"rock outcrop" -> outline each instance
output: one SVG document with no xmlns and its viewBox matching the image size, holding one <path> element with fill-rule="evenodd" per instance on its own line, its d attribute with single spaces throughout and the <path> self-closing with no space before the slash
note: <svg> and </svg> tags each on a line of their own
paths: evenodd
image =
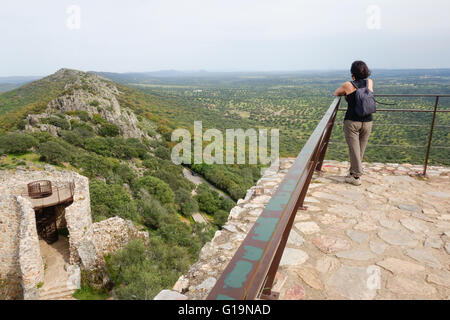
<svg viewBox="0 0 450 320">
<path fill-rule="evenodd" d="M 138 119 L 133 111 L 120 106 L 117 97 L 120 92 L 114 83 L 96 75 L 75 70 L 66 69 L 62 69 L 46 79 L 64 80 L 67 81 L 63 94 L 49 103 L 44 113 L 38 114 L 28 115 L 25 128 L 26 130 L 31 131 L 37 130 L 50 132 L 52 135 L 57 136 L 60 129 L 54 125 L 41 122 L 45 119 L 55 115 L 61 116 L 70 122 L 71 119 L 80 120 L 76 115 L 70 115 L 71 112 L 82 111 L 87 113 L 91 119 L 96 114 L 100 114 L 102 118 L 110 123 L 119 126 L 120 134 L 125 138 L 136 138 L 140 139 L 144 138 L 151 139 L 147 132 L 140 128 Z M 142 120 L 148 125 L 150 121 Z"/>
<path fill-rule="evenodd" d="M 99 253 L 104 256 L 115 252 L 123 248 L 133 239 L 140 239 L 144 241 L 148 241 L 150 235 L 145 231 L 140 231 L 134 226 L 133 222 L 118 217 L 114 217 L 93 224 L 94 242 Z"/>
</svg>

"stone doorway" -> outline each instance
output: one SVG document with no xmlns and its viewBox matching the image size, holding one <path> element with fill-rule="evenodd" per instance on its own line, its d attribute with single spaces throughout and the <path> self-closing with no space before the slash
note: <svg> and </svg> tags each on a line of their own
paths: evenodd
<svg viewBox="0 0 450 320">
<path fill-rule="evenodd" d="M 57 205 L 38 209 L 35 210 L 35 213 L 37 232 L 40 240 L 44 240 L 47 244 L 51 244 L 58 241 L 60 235 L 66 236 L 67 238 L 68 234 L 67 225 L 65 217 L 65 211 L 66 205 Z"/>
<path fill-rule="evenodd" d="M 70 265 L 70 253 L 69 234 L 65 217 L 65 213 L 66 205 L 57 205 L 35 210 L 36 223 L 39 240 L 40 253 L 44 264 L 44 272 L 43 283 L 39 290 L 39 300 L 73 299 L 72 295 L 77 287 L 71 280 L 74 266 Z"/>
</svg>

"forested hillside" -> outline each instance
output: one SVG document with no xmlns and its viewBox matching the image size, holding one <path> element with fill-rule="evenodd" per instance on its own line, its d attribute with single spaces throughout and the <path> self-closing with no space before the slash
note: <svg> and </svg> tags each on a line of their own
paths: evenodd
<svg viewBox="0 0 450 320">
<path fill-rule="evenodd" d="M 114 83 L 80 71 L 63 69 L 51 76 L 6 93 L 0 96 L 2 130 L 0 136 L 0 169 L 26 169 L 41 170 L 46 163 L 59 167 L 77 171 L 90 179 L 91 210 L 94 222 L 117 216 L 130 220 L 150 232 L 150 243 L 133 243 L 126 249 L 107 259 L 110 272 L 114 279 L 114 293 L 120 299 L 150 299 L 162 289 L 170 287 L 178 278 L 196 259 L 201 247 L 225 221 L 234 203 L 201 184 L 198 188 L 183 176 L 183 167 L 171 163 L 167 129 L 163 120 L 147 112 L 136 115 L 133 111 L 139 108 L 132 103 L 119 104 L 117 97 L 124 101 L 126 92 L 120 92 Z M 88 298 L 92 296 L 106 296 L 106 292 L 97 292 L 85 281 L 83 288 L 77 294 L 77 298 Z M 207 225 L 196 224 L 191 215 L 202 210 L 211 222 Z M 155 97 L 153 103 L 161 109 L 166 102 Z M 118 267 L 121 271 L 115 274 Z"/>
<path fill-rule="evenodd" d="M 181 75 L 174 77 L 163 77 L 152 74 L 142 74 L 138 77 L 126 74 L 104 74 L 124 83 L 134 86 L 142 92 L 167 97 L 178 102 L 177 108 L 168 110 L 162 109 L 153 111 L 179 125 L 192 126 L 194 120 L 203 120 L 203 126 L 207 128 L 280 128 L 280 151 L 282 156 L 296 156 L 331 103 L 334 90 L 344 82 L 349 80 L 348 71 L 327 72 L 271 73 L 237 73 Z M 378 112 L 374 117 L 374 128 L 364 160 L 374 162 L 407 162 L 420 164 L 424 161 L 432 115 L 431 113 L 409 113 L 405 112 L 387 113 Z M 375 83 L 375 93 L 384 94 L 450 94 L 450 69 L 433 69 L 431 70 L 374 70 L 372 77 Z M 450 125 L 450 113 L 441 113 L 437 115 L 430 158 L 431 163 L 450 165 L 449 131 Z M 339 112 L 337 125 L 334 130 L 327 159 L 347 160 L 347 149 L 343 135 L 342 124 L 344 112 Z M 434 98 L 378 98 L 380 102 L 395 103 L 394 106 L 377 106 L 381 108 L 388 108 L 433 110 Z M 440 98 L 440 109 L 450 110 L 450 98 Z M 344 99 L 340 108 L 345 109 L 347 105 Z"/>
</svg>

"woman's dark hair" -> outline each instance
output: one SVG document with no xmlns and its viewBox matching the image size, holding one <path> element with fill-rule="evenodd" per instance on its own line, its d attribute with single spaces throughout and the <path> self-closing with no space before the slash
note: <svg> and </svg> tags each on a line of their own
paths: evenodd
<svg viewBox="0 0 450 320">
<path fill-rule="evenodd" d="M 364 79 L 368 78 L 371 74 L 371 72 L 365 62 L 361 61 L 356 61 L 352 63 L 351 70 L 352 75 L 356 78 L 356 80 Z"/>
</svg>

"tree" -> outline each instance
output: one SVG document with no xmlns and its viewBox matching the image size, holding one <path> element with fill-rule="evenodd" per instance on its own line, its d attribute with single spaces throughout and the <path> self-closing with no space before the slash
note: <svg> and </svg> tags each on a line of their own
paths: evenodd
<svg viewBox="0 0 450 320">
<path fill-rule="evenodd" d="M 138 204 L 138 213 L 142 216 L 144 224 L 149 228 L 156 230 L 157 229 L 166 221 L 169 214 L 166 208 L 162 206 L 160 202 L 152 197 L 151 195 L 144 191 L 140 193 Z"/>
<path fill-rule="evenodd" d="M 64 145 L 55 141 L 49 141 L 39 145 L 38 150 L 37 150 L 40 155 L 42 160 L 53 164 L 57 164 L 63 162 L 70 162 L 72 158 L 72 148 L 70 148 L 66 145 Z"/>
<path fill-rule="evenodd" d="M 185 189 L 178 189 L 175 193 L 175 201 L 180 207 L 182 213 L 186 216 L 190 216 L 194 213 L 198 211 L 199 209 L 197 202 L 192 199 L 190 191 Z"/>
<path fill-rule="evenodd" d="M 94 220 L 98 221 L 102 219 L 117 216 L 125 219 L 129 219 L 137 222 L 141 220 L 136 208 L 135 204 L 123 186 L 116 184 L 107 184 L 102 181 L 93 179 L 90 183 L 90 193 L 92 213 Z"/>
<path fill-rule="evenodd" d="M 38 142 L 35 138 L 27 134 L 21 133 L 11 133 L 7 135 L 0 136 L 0 152 L 15 154 L 20 155 L 18 154 L 23 154 L 29 151 L 33 147 L 37 146 Z"/>
<path fill-rule="evenodd" d="M 70 129 L 70 125 L 68 121 L 64 119 L 57 117 L 51 117 L 49 118 L 45 118 L 41 119 L 41 122 L 44 123 L 50 124 L 65 130 L 69 130 Z"/>
<path fill-rule="evenodd" d="M 229 212 L 222 210 L 218 210 L 214 215 L 214 221 L 217 225 L 221 227 L 222 226 L 227 222 L 229 214 Z"/>
<path fill-rule="evenodd" d="M 64 140 L 73 145 L 76 146 L 82 147 L 83 145 L 83 139 L 80 135 L 73 131 L 68 131 L 66 130 L 61 132 L 61 135 Z"/>
<path fill-rule="evenodd" d="M 137 185 L 138 189 L 144 189 L 152 195 L 163 204 L 174 204 L 174 194 L 167 183 L 155 177 L 151 176 L 144 176 L 137 181 Z"/>
<path fill-rule="evenodd" d="M 118 126 L 114 124 L 106 123 L 101 126 L 99 130 L 99 135 L 106 137 L 114 137 L 119 135 L 120 134 L 120 130 Z"/>
<path fill-rule="evenodd" d="M 160 145 L 157 149 L 156 147 L 155 154 L 156 156 L 162 159 L 169 160 L 171 159 L 171 153 L 169 149 L 165 147 L 161 146 Z"/>
<path fill-rule="evenodd" d="M 84 145 L 86 150 L 91 151 L 104 156 L 111 156 L 111 149 L 106 138 L 100 137 L 93 137 L 85 140 Z"/>
</svg>

